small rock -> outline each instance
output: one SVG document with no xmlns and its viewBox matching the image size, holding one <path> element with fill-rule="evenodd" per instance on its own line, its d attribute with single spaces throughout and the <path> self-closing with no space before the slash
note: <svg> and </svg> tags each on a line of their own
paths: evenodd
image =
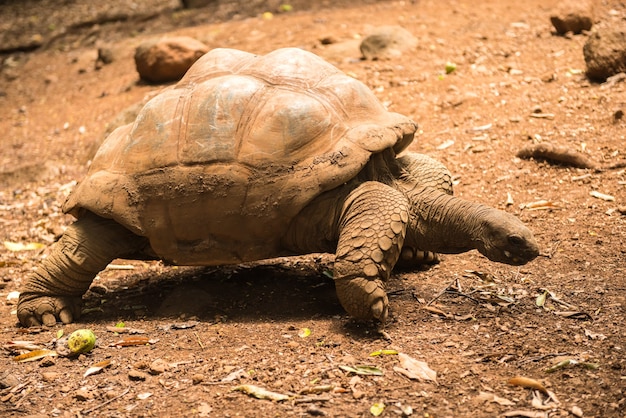
<svg viewBox="0 0 626 418">
<path fill-rule="evenodd" d="M 146 361 L 142 360 L 133 364 L 133 366 L 135 369 L 144 370 L 148 369 L 150 366 Z"/>
<path fill-rule="evenodd" d="M 577 406 L 573 406 L 571 409 L 571 412 L 575 417 L 582 418 L 584 414 L 581 408 Z"/>
<path fill-rule="evenodd" d="M 147 81 L 156 83 L 172 81 L 177 81 L 184 75 L 191 65 L 209 50 L 207 46 L 201 42 L 189 37 L 172 37 L 158 40 L 147 41 L 141 44 L 136 50 L 134 57 L 137 71 L 142 79 Z"/>
<path fill-rule="evenodd" d="M 85 401 L 93 398 L 93 393 L 85 388 L 80 388 L 74 393 L 74 397 L 78 400 L 81 401 Z"/>
<path fill-rule="evenodd" d="M 331 35 L 327 36 L 326 36 L 320 39 L 320 43 L 323 45 L 329 45 L 334 44 L 338 42 L 337 38 L 336 38 Z"/>
<path fill-rule="evenodd" d="M 203 380 L 204 382 L 204 375 L 200 374 L 194 374 L 192 377 L 192 384 L 196 385 L 202 383 Z"/>
<path fill-rule="evenodd" d="M 39 362 L 39 366 L 42 367 L 48 367 L 52 366 L 56 364 L 56 360 L 55 357 L 53 357 L 47 356 L 49 357 L 45 357 Z"/>
<path fill-rule="evenodd" d="M 133 369 L 129 371 L 128 376 L 130 380 L 135 381 L 144 381 L 148 378 L 147 374 L 137 370 Z"/>
<path fill-rule="evenodd" d="M 360 45 L 360 50 L 364 57 L 369 60 L 373 60 L 389 58 L 394 58 L 402 55 L 404 51 L 415 48 L 418 42 L 416 38 L 407 30 L 399 26 L 381 26 L 363 40 Z"/>
<path fill-rule="evenodd" d="M 617 109 L 613 114 L 613 121 L 616 122 L 620 121 L 624 116 L 624 111 L 620 109 Z"/>
<path fill-rule="evenodd" d="M 584 57 L 587 68 L 587 76 L 591 79 L 599 81 L 604 81 L 609 77 L 622 72 L 626 72 L 626 20 L 619 24 L 613 24 L 605 26 L 597 26 L 589 37 L 584 45 L 583 50 Z"/>
<path fill-rule="evenodd" d="M 45 84 L 52 84 L 57 83 L 59 79 L 58 78 L 56 75 L 52 74 L 48 74 L 44 79 Z"/>
<path fill-rule="evenodd" d="M 110 390 L 104 393 L 104 395 L 105 399 L 110 400 L 115 398 L 119 396 L 120 395 L 118 391 L 114 390 Z"/>
<path fill-rule="evenodd" d="M 583 31 L 589 31 L 593 25 L 594 13 L 594 0 L 562 0 L 555 9 L 550 18 L 552 24 L 556 30 L 557 35 L 564 35 L 569 32 L 579 34 Z"/>
<path fill-rule="evenodd" d="M 622 215 L 626 215 L 626 206 L 619 206 L 617 209 L 620 214 Z"/>
<path fill-rule="evenodd" d="M 115 54 L 112 48 L 108 47 L 99 47 L 98 50 L 98 54 L 96 62 L 96 68 L 100 68 L 103 65 L 107 65 L 112 63 L 115 59 Z"/>
<path fill-rule="evenodd" d="M 314 405 L 310 405 L 307 409 L 306 411 L 309 415 L 314 416 L 327 416 L 327 413 L 318 407 Z"/>
<path fill-rule="evenodd" d="M 154 375 L 158 375 L 163 373 L 168 370 L 169 370 L 169 363 L 161 359 L 157 359 L 151 363 L 149 369 L 150 374 Z"/>
<path fill-rule="evenodd" d="M 11 374 L 7 374 L 0 377 L 0 389 L 4 389 L 8 388 L 13 387 L 19 384 L 19 380 L 18 379 L 15 375 Z"/>
<path fill-rule="evenodd" d="M 60 373 L 54 372 L 43 372 L 42 375 L 42 380 L 46 382 L 52 382 L 56 380 L 57 380 L 60 375 Z"/>
</svg>

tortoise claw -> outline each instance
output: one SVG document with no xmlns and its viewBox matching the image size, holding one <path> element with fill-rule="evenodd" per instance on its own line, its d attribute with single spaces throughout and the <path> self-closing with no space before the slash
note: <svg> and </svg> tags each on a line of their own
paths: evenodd
<svg viewBox="0 0 626 418">
<path fill-rule="evenodd" d="M 385 304 L 383 300 L 379 299 L 377 301 L 372 304 L 371 311 L 373 318 L 379 320 L 382 324 L 386 321 L 388 314 L 388 308 Z"/>
<path fill-rule="evenodd" d="M 43 325 L 50 327 L 55 325 L 57 321 L 55 316 L 51 313 L 47 312 L 41 316 L 41 319 L 43 323 Z"/>
<path fill-rule="evenodd" d="M 67 308 L 65 308 L 61 310 L 59 314 L 59 318 L 63 324 L 69 324 L 73 322 L 73 317 L 72 312 Z"/>
<path fill-rule="evenodd" d="M 375 319 L 383 322 L 387 319 L 388 313 L 388 299 L 384 287 L 383 281 L 379 279 L 372 279 L 359 277 L 353 278 L 345 278 L 335 280 L 337 295 L 342 305 L 350 315 L 356 318 L 366 320 Z"/>
<path fill-rule="evenodd" d="M 75 297 L 45 296 L 33 294 L 22 294 L 18 303 L 17 313 L 20 323 L 26 327 L 30 327 L 43 325 L 51 327 L 55 325 L 59 319 L 63 324 L 68 324 L 72 322 L 79 316 L 81 300 L 79 297 Z"/>
</svg>

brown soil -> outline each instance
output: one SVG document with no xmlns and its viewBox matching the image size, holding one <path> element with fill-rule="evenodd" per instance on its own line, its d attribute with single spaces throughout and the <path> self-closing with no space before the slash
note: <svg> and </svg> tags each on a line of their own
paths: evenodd
<svg viewBox="0 0 626 418">
<path fill-rule="evenodd" d="M 261 54 L 282 46 L 298 46 L 326 57 L 338 67 L 369 85 L 391 110 L 411 116 L 422 128 L 412 149 L 440 159 L 457 175 L 456 194 L 515 213 L 534 230 L 543 250 L 540 258 L 521 268 L 491 263 L 475 252 L 443 258 L 443 262 L 427 271 L 395 272 L 389 284 L 392 317 L 383 333 L 348 318 L 337 302 L 331 280 L 323 273 L 331 268 L 332 258 L 320 255 L 224 269 L 169 267 L 160 263 L 130 262 L 133 270 L 104 270 L 85 297 L 87 311 L 78 324 L 33 330 L 18 328 L 14 300 L 8 300 L 46 253 L 46 249 L 14 252 L 0 245 L 0 343 L 26 339 L 48 348 L 60 332 L 90 327 L 98 337 L 98 346 L 86 356 L 19 363 L 12 360 L 16 353 L 6 349 L 0 357 L 0 416 L 372 416 L 371 407 L 379 402 L 387 405 L 381 416 L 458 417 L 493 417 L 517 410 L 536 416 L 624 417 L 626 377 L 626 215 L 626 175 L 624 167 L 626 84 L 600 85 L 585 79 L 582 47 L 587 36 L 554 37 L 548 15 L 555 1 L 367 1 L 327 2 L 305 10 L 309 1 L 293 2 L 294 10 L 264 20 L 260 13 L 275 10 L 279 2 L 221 2 L 209 8 L 183 12 L 170 2 L 151 0 L 134 10 L 123 10 L 127 2 L 64 2 L 30 0 L 0 2 L 0 24 L 6 40 L 0 84 L 0 130 L 3 136 L 0 157 L 0 231 L 3 242 L 50 244 L 73 219 L 60 213 L 60 204 L 85 170 L 108 125 L 119 112 L 161 87 L 139 82 L 131 56 L 141 40 L 166 32 L 193 36 L 213 47 L 234 47 Z M 401 25 L 418 37 L 419 47 L 392 61 L 362 61 L 354 40 L 382 24 Z M 542 141 L 584 153 L 598 169 L 583 169 L 515 158 L 516 151 Z M 409 379 L 393 369 L 399 366 L 398 355 L 369 355 L 382 349 L 393 349 L 425 362 L 437 373 L 437 383 Z M 110 345 L 127 336 L 106 330 L 121 321 L 154 341 L 148 345 L 117 348 Z M 232 388 L 249 383 L 292 397 L 284 401 L 259 400 Z M 540 392 L 507 383 L 515 376 L 537 379 L 558 399 L 547 402 Z M 623 1 L 603 1 L 598 10 L 599 21 L 626 17 Z M 382 376 L 356 376 L 340 366 L 373 365 L 384 371 Z M 114 49 L 114 62 L 96 69 L 97 47 L 106 45 Z M 107 360 L 112 364 L 98 374 L 83 376 L 89 366 Z M 546 369 L 566 359 L 580 361 L 548 374 Z M 446 61 L 457 64 L 456 71 L 445 75 Z M 550 291 L 542 308 L 536 300 L 546 290 Z M 613 196 L 613 201 L 591 195 L 591 191 Z M 222 380 L 240 369 L 236 380 Z M 336 41 L 323 46 L 322 38 Z"/>
</svg>

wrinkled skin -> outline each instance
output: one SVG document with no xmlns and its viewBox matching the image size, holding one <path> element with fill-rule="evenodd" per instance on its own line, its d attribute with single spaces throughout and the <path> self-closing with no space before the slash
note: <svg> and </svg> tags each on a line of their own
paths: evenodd
<svg viewBox="0 0 626 418">
<path fill-rule="evenodd" d="M 344 308 L 355 318 L 385 321 L 390 307 L 384 286 L 400 257 L 405 267 L 436 261 L 435 253 L 459 253 L 476 249 L 492 261 L 521 266 L 539 255 L 538 245 L 529 229 L 513 215 L 452 196 L 449 172 L 439 163 L 417 153 L 398 158 L 390 150 L 372 156 L 371 160 L 353 181 L 318 196 L 293 219 L 283 239 L 283 254 L 302 254 L 314 252 L 335 252 L 334 276 L 338 297 Z M 85 211 L 74 224 L 70 226 L 39 269 L 24 284 L 18 306 L 18 318 L 23 326 L 54 325 L 58 319 L 65 324 L 79 318 L 81 297 L 97 273 L 115 258 L 129 258 L 155 255 L 146 238 L 136 235 L 114 221 Z"/>
</svg>

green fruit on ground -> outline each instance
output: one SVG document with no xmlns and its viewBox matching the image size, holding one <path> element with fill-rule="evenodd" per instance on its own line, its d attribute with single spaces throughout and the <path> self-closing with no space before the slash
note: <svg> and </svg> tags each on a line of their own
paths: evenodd
<svg viewBox="0 0 626 418">
<path fill-rule="evenodd" d="M 96 341 L 96 337 L 92 330 L 86 329 L 80 329 L 73 332 L 69 337 L 67 343 L 69 349 L 72 354 L 81 354 L 86 353 L 92 350 L 95 346 Z"/>
</svg>

